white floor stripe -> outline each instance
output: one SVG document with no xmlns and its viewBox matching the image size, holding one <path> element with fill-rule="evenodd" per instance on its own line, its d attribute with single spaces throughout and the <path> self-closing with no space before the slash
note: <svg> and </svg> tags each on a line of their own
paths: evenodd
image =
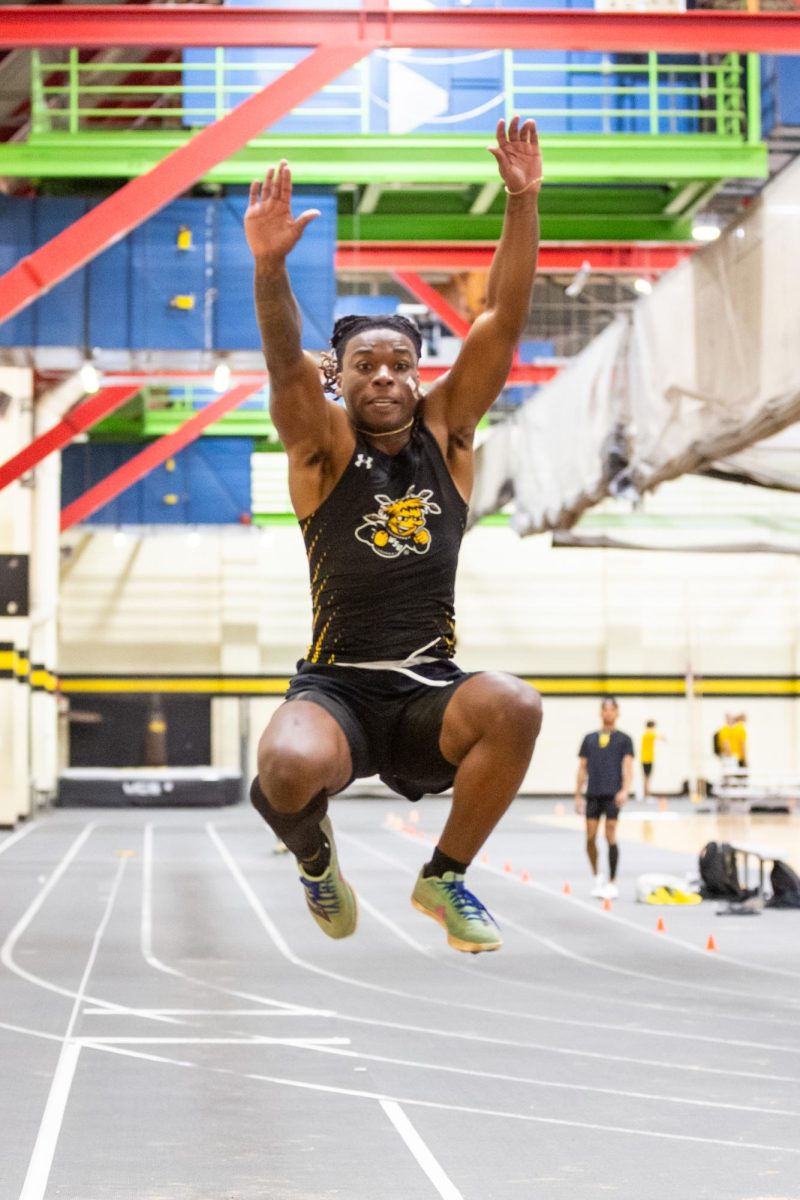
<svg viewBox="0 0 800 1200">
<path fill-rule="evenodd" d="M 32 822 L 22 828 L 11 833 L 0 841 L 0 856 L 23 838 L 33 831 L 37 826 L 37 822 Z"/>
<path fill-rule="evenodd" d="M 396 1101 L 381 1100 L 380 1105 L 422 1169 L 435 1188 L 442 1200 L 463 1200 L 463 1195 L 453 1184 Z"/>
<path fill-rule="evenodd" d="M 546 985 L 508 977 L 493 970 L 493 978 L 529 992 L 586 1001 L 592 1000 L 594 993 Z M 648 1010 L 668 1014 L 672 1020 L 679 1013 L 697 1019 L 697 1009 L 669 1003 L 662 1004 L 644 1000 L 629 1000 L 617 995 L 613 1001 L 616 1006 L 634 1009 L 638 1012 Z M 361 839 L 350 834 L 337 834 L 337 840 L 354 844 L 372 858 L 378 858 L 412 876 L 416 876 L 416 868 L 366 843 Z M 763 1022 L 773 1026 L 784 1025 L 795 1031 L 798 1018 L 782 1019 L 774 1016 L 771 1007 L 769 1015 L 762 1017 L 750 1012 L 746 1017 L 731 1013 L 714 1012 L 707 1015 L 709 1019 L 714 1021 Z M 613 968 L 600 961 L 587 958 L 569 950 L 561 944 L 528 931 L 528 936 L 540 941 L 558 954 L 608 971 L 626 973 L 623 968 Z M 741 995 L 749 999 L 774 1001 L 774 996 L 767 998 L 750 992 L 740 993 L 724 988 L 705 987 L 698 984 L 696 990 L 716 992 L 726 995 Z M 647 981 L 663 982 L 663 977 L 647 975 L 641 972 L 627 972 Z M 450 970 L 459 970 L 459 965 L 454 956 L 450 956 L 449 966 Z M 383 827 L 393 834 L 397 832 L 390 824 Z M 509 1012 L 505 1015 L 515 1015 L 525 1018 L 528 1014 Z M 497 872 L 507 880 L 509 876 L 504 872 Z M 504 1010 L 492 1009 L 491 1011 L 501 1014 Z M 475 974 L 471 966 L 466 973 Z"/>
<path fill-rule="evenodd" d="M 436 1029 L 402 1023 L 351 1016 L 338 1012 L 335 1019 L 345 1022 L 375 1026 L 462 1040 L 532 1049 L 551 1053 L 618 1062 L 625 1062 L 674 1070 L 796 1083 L 796 1077 L 720 1068 L 711 1068 L 697 1064 L 683 1064 L 670 1060 L 653 1060 L 594 1051 L 574 1050 L 554 1045 L 460 1033 L 451 1029 Z M 334 972 L 305 961 L 294 954 L 267 914 L 254 891 L 213 825 L 208 823 L 207 831 L 243 892 L 258 920 L 276 946 L 293 965 L 333 980 L 388 995 L 455 1008 L 476 1009 L 495 1016 L 495 1010 L 487 1006 L 467 1005 L 450 998 L 441 1000 L 367 982 Z M 520 1014 L 504 1013 L 508 1016 Z"/>
<path fill-rule="evenodd" d="M 164 962 L 153 953 L 153 892 L 154 824 L 150 822 L 145 826 L 142 859 L 142 897 L 140 931 L 141 953 L 150 967 L 173 977 L 215 993 L 257 1002 L 269 1007 L 277 1015 L 306 1015 L 329 1016 L 327 1010 L 315 1010 L 302 1006 L 252 994 L 244 991 L 228 988 L 191 975 Z M 188 1014 L 193 1010 L 183 1010 Z"/>
<path fill-rule="evenodd" d="M 61 986 L 28 971 L 16 962 L 14 955 L 16 945 L 95 829 L 96 823 L 91 823 L 86 826 L 59 861 L 56 867 L 28 908 L 7 936 L 0 950 L 0 962 L 19 977 L 39 988 L 72 999 L 77 995 L 72 989 Z M 108 1002 L 96 997 L 86 995 L 83 1000 L 91 1002 L 109 1013 L 130 1014 L 132 1010 L 126 1006 Z M 171 1017 L 154 1015 L 148 1019 L 173 1025 L 184 1023 Z"/>
<path fill-rule="evenodd" d="M 350 1059 L 384 1063 L 408 1068 L 415 1071 L 441 1072 L 479 1079 L 491 1079 L 547 1089 L 564 1090 L 622 1098 L 692 1106 L 702 1108 L 729 1110 L 739 1113 L 748 1112 L 769 1116 L 778 1116 L 800 1117 L 800 1111 L 709 1100 L 699 1100 L 686 1097 L 594 1086 L 581 1083 L 573 1083 L 451 1066 L 427 1061 L 413 1060 L 363 1052 L 358 1050 L 333 1048 L 322 1045 L 321 1041 L 313 1047 L 321 1053 Z"/>
<path fill-rule="evenodd" d="M 128 858 L 120 858 L 101 919 L 96 931 L 85 967 L 78 988 L 42 1119 L 19 1200 L 42 1200 L 45 1194 L 60 1131 L 81 1048 L 79 1042 L 72 1040 L 83 1001 L 83 996 L 117 897 Z"/>
</svg>

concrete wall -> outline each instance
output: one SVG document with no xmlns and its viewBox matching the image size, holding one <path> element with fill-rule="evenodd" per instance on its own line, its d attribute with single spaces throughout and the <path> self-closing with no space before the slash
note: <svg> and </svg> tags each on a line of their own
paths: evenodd
<svg viewBox="0 0 800 1200">
<path fill-rule="evenodd" d="M 458 660 L 467 669 L 499 669 L 532 676 L 683 676 L 690 666 L 695 675 L 794 676 L 799 659 L 797 619 L 800 585 L 796 559 L 787 555 L 710 555 L 551 548 L 547 536 L 520 540 L 506 528 L 478 527 L 465 540 L 457 586 Z M 110 532 L 73 534 L 61 581 L 60 672 L 289 674 L 306 647 L 310 626 L 306 565 L 300 534 L 294 526 L 266 530 L 203 531 L 198 540 L 184 530 L 122 540 Z M 729 708 L 748 713 L 752 763 L 755 770 L 800 771 L 800 703 L 790 698 L 654 697 L 621 696 L 621 724 L 637 741 L 646 719 L 656 719 L 667 741 L 659 745 L 655 787 L 673 792 L 695 771 L 708 772 L 712 734 Z M 542 741 L 525 787 L 535 791 L 570 791 L 579 739 L 597 722 L 598 699 L 592 696 L 548 696 Z M 239 765 L 238 700 L 214 701 L 214 760 L 220 765 Z M 267 699 L 251 701 L 251 764 L 256 740 L 276 702 Z"/>
</svg>

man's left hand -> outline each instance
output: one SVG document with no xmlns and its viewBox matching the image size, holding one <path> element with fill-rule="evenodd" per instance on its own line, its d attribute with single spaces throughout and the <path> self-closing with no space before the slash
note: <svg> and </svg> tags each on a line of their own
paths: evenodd
<svg viewBox="0 0 800 1200">
<path fill-rule="evenodd" d="M 519 117 L 515 115 L 510 121 L 507 132 L 504 119 L 499 119 L 496 133 L 497 145 L 488 147 L 498 163 L 500 174 L 509 193 L 516 193 L 527 189 L 536 193 L 541 186 L 542 162 L 535 120 L 528 119 L 521 123 Z"/>
<path fill-rule="evenodd" d="M 626 790 L 622 788 L 615 796 L 615 803 L 618 808 L 622 808 L 625 803 L 626 803 L 628 798 L 628 794 Z"/>
</svg>

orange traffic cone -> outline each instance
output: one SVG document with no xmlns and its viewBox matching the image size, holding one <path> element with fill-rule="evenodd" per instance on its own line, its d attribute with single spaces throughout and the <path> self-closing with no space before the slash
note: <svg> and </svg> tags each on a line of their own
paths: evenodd
<svg viewBox="0 0 800 1200">
<path fill-rule="evenodd" d="M 656 932 L 665 932 L 666 930 L 664 921 L 662 916 L 659 916 L 656 927 Z"/>
<path fill-rule="evenodd" d="M 707 941 L 706 946 L 706 950 L 711 951 L 717 951 L 718 949 L 713 934 L 710 934 Z"/>
<path fill-rule="evenodd" d="M 526 883 L 530 881 L 530 876 L 528 871 L 523 870 L 520 877 L 522 882 Z"/>
<path fill-rule="evenodd" d="M 489 862 L 489 857 L 487 853 L 482 853 L 480 860 L 483 865 L 487 865 Z"/>
<path fill-rule="evenodd" d="M 665 796 L 658 799 L 658 809 L 661 813 L 667 811 L 668 807 L 668 802 Z"/>
<path fill-rule="evenodd" d="M 512 873 L 513 869 L 512 865 L 508 862 L 506 862 L 503 869 L 505 873 Z"/>
<path fill-rule="evenodd" d="M 568 881 L 564 883 L 562 891 L 564 895 L 569 895 L 573 892 L 570 884 Z"/>
<path fill-rule="evenodd" d="M 603 901 L 603 911 L 608 912 L 612 912 L 612 902 L 607 896 Z"/>
</svg>

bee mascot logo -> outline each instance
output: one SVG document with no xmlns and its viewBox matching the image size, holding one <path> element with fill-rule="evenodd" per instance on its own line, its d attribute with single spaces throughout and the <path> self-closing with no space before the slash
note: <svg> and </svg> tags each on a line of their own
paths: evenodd
<svg viewBox="0 0 800 1200">
<path fill-rule="evenodd" d="M 427 489 L 416 494 L 412 485 L 401 499 L 393 500 L 387 496 L 378 494 L 374 497 L 379 506 L 377 512 L 364 515 L 364 523 L 354 531 L 356 538 L 368 545 L 381 557 L 393 559 L 405 554 L 424 554 L 429 551 L 432 536 L 426 526 L 426 515 L 438 515 L 441 511 L 440 506 L 431 501 L 432 491 Z"/>
</svg>

